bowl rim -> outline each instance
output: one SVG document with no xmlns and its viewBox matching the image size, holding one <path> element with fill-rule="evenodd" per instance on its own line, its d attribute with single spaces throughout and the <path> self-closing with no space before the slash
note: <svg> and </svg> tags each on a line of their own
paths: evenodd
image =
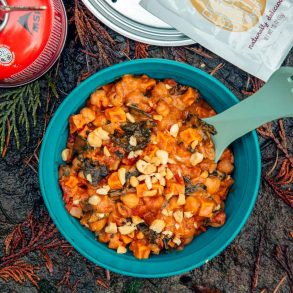
<svg viewBox="0 0 293 293">
<path fill-rule="evenodd" d="M 120 274 L 136 277 L 147 278 L 158 278 L 172 276 L 184 273 L 200 266 L 206 263 L 206 261 L 195 261 L 194 264 L 184 268 L 165 273 L 136 273 L 125 271 L 115 267 L 115 265 L 108 265 L 93 257 L 85 250 L 77 245 L 70 235 L 70 232 L 63 227 L 59 218 L 60 217 L 56 217 L 47 197 L 47 193 L 45 189 L 45 178 L 43 173 L 45 166 L 44 158 L 45 152 L 45 148 L 48 142 L 48 134 L 54 125 L 54 123 L 61 113 L 68 100 L 72 99 L 82 87 L 96 79 L 98 75 L 103 75 L 114 70 L 116 70 L 133 63 L 142 65 L 147 63 L 168 64 L 177 66 L 187 70 L 191 70 L 208 79 L 222 89 L 236 104 L 240 100 L 222 83 L 214 77 L 199 69 L 190 65 L 176 61 L 157 58 L 147 58 L 145 59 L 138 59 L 124 62 L 110 66 L 97 72 L 74 88 L 58 107 L 47 128 L 41 147 L 39 162 L 39 176 L 41 193 L 51 218 L 63 237 L 82 255 L 97 265 L 101 266 L 104 268 Z M 256 182 L 251 198 L 249 206 L 244 215 L 240 223 L 240 224 L 219 248 L 209 255 L 208 259 L 211 260 L 222 252 L 236 237 L 245 224 L 252 211 L 256 201 L 260 185 L 261 171 L 261 159 L 258 138 L 255 130 L 251 132 L 254 145 L 255 145 L 256 167 Z"/>
</svg>

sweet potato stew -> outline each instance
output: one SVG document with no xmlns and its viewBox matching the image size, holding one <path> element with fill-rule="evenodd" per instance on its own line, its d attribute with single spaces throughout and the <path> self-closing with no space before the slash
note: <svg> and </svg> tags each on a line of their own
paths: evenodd
<svg viewBox="0 0 293 293">
<path fill-rule="evenodd" d="M 119 80 L 101 87 L 92 93 L 85 107 L 77 114 L 70 117 L 69 122 L 70 133 L 67 142 L 67 147 L 62 152 L 62 158 L 65 162 L 59 169 L 59 180 L 67 210 L 74 217 L 80 220 L 80 223 L 96 234 L 100 242 L 107 243 L 108 247 L 120 253 L 126 253 L 129 248 L 137 259 L 147 259 L 151 253 L 156 254 L 174 249 L 180 250 L 196 236 L 205 231 L 208 226 L 219 227 L 225 223 L 224 201 L 233 182 L 231 175 L 234 167 L 232 152 L 227 148 L 217 165 L 214 161 L 215 152 L 211 136 L 215 133 L 215 129 L 200 119 L 215 115 L 215 111 L 202 99 L 196 89 L 181 85 L 170 79 L 156 80 L 145 75 L 139 76 L 125 75 Z"/>
</svg>

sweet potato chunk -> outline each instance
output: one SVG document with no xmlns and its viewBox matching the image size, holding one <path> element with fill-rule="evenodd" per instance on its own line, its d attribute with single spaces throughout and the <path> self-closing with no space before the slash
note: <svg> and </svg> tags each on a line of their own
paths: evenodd
<svg viewBox="0 0 293 293">
<path fill-rule="evenodd" d="M 108 179 L 108 185 L 109 185 L 111 189 L 118 190 L 122 188 L 123 187 L 120 181 L 118 176 L 118 172 L 113 172 Z"/>
<path fill-rule="evenodd" d="M 77 131 L 78 130 L 82 129 L 85 124 L 86 124 L 86 120 L 84 118 L 82 114 L 78 114 L 70 117 L 69 122 L 70 129 L 70 133 L 73 133 Z"/>
<path fill-rule="evenodd" d="M 185 130 L 180 132 L 180 137 L 185 144 L 188 145 L 192 143 L 192 142 L 196 140 L 201 141 L 202 139 L 202 138 L 198 130 L 192 128 L 188 128 Z"/>
<path fill-rule="evenodd" d="M 112 122 L 113 123 L 120 122 L 126 122 L 126 114 L 122 108 L 120 107 L 112 107 L 114 108 L 110 108 L 105 111 L 106 118 Z"/>
</svg>

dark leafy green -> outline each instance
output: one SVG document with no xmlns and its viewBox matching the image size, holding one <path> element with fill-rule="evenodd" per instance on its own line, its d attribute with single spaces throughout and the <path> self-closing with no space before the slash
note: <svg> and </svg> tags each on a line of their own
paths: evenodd
<svg viewBox="0 0 293 293">
<path fill-rule="evenodd" d="M 86 176 L 90 174 L 92 179 L 92 185 L 97 186 L 100 181 L 107 176 L 109 172 L 107 166 L 105 165 L 101 165 L 97 162 L 92 162 L 91 160 L 87 159 L 85 159 L 82 167 L 85 176 Z"/>
<path fill-rule="evenodd" d="M 157 239 L 158 235 L 157 233 L 150 229 L 149 230 L 149 226 L 146 223 L 142 222 L 144 223 L 139 223 L 137 226 L 137 227 L 145 236 L 149 241 L 151 243 L 155 243 L 156 239 Z"/>
<path fill-rule="evenodd" d="M 128 106 L 130 108 L 130 112 L 134 112 L 133 111 L 138 113 L 151 119 L 153 119 L 152 115 L 144 111 L 137 106 L 138 105 L 133 104 Z"/>
<path fill-rule="evenodd" d="M 87 140 L 86 140 L 80 136 L 78 134 L 75 138 L 73 146 L 73 155 L 76 155 L 81 153 L 87 150 L 89 146 L 88 145 Z"/>
<path fill-rule="evenodd" d="M 151 130 L 155 125 L 153 122 L 149 121 L 139 121 L 141 122 L 133 123 L 127 123 L 121 126 L 123 133 L 120 132 L 116 130 L 115 131 L 111 138 L 114 143 L 115 144 L 121 147 L 127 152 L 138 150 L 140 150 L 144 148 L 148 145 L 150 138 L 151 134 Z M 135 137 L 137 141 L 137 145 L 135 146 L 130 145 L 129 142 L 131 136 Z"/>
<path fill-rule="evenodd" d="M 184 178 L 185 186 L 185 194 L 190 194 L 195 192 L 199 190 L 206 190 L 206 186 L 204 184 L 200 183 L 193 185 L 189 177 L 187 176 L 182 177 Z"/>
</svg>

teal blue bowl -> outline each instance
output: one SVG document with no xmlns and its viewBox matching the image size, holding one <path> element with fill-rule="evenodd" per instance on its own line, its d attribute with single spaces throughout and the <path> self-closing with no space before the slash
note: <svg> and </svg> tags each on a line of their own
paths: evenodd
<svg viewBox="0 0 293 293">
<path fill-rule="evenodd" d="M 157 255 L 152 255 L 148 260 L 137 260 L 130 252 L 124 255 L 118 254 L 113 250 L 109 249 L 106 245 L 98 242 L 94 234 L 80 225 L 80 223 L 67 213 L 62 198 L 62 193 L 58 183 L 58 165 L 62 163 L 61 152 L 65 147 L 68 134 L 68 117 L 78 111 L 85 103 L 91 93 L 98 87 L 111 82 L 125 74 L 145 74 L 157 79 L 171 78 L 182 84 L 197 88 L 209 104 L 218 112 L 225 110 L 238 102 L 237 98 L 220 82 L 206 73 L 191 66 L 177 62 L 160 59 L 144 59 L 127 62 L 107 68 L 98 72 L 83 82 L 71 92 L 57 110 L 49 125 L 42 144 L 39 169 L 40 184 L 43 197 L 51 217 L 59 230 L 71 245 L 89 260 L 98 265 L 117 273 L 138 277 L 164 277 L 183 273 L 200 266 L 209 261 L 226 248 L 241 230 L 252 210 L 257 197 L 260 179 L 260 171 L 261 167 L 259 147 L 256 133 L 252 132 L 239 139 L 232 144 L 235 160 L 235 168 L 234 175 L 235 183 L 232 187 L 227 199 L 225 208 L 227 216 L 227 220 L 224 226 L 220 228 L 209 228 L 207 232 L 194 239 L 191 244 L 186 246 L 183 251 Z"/>
</svg>

